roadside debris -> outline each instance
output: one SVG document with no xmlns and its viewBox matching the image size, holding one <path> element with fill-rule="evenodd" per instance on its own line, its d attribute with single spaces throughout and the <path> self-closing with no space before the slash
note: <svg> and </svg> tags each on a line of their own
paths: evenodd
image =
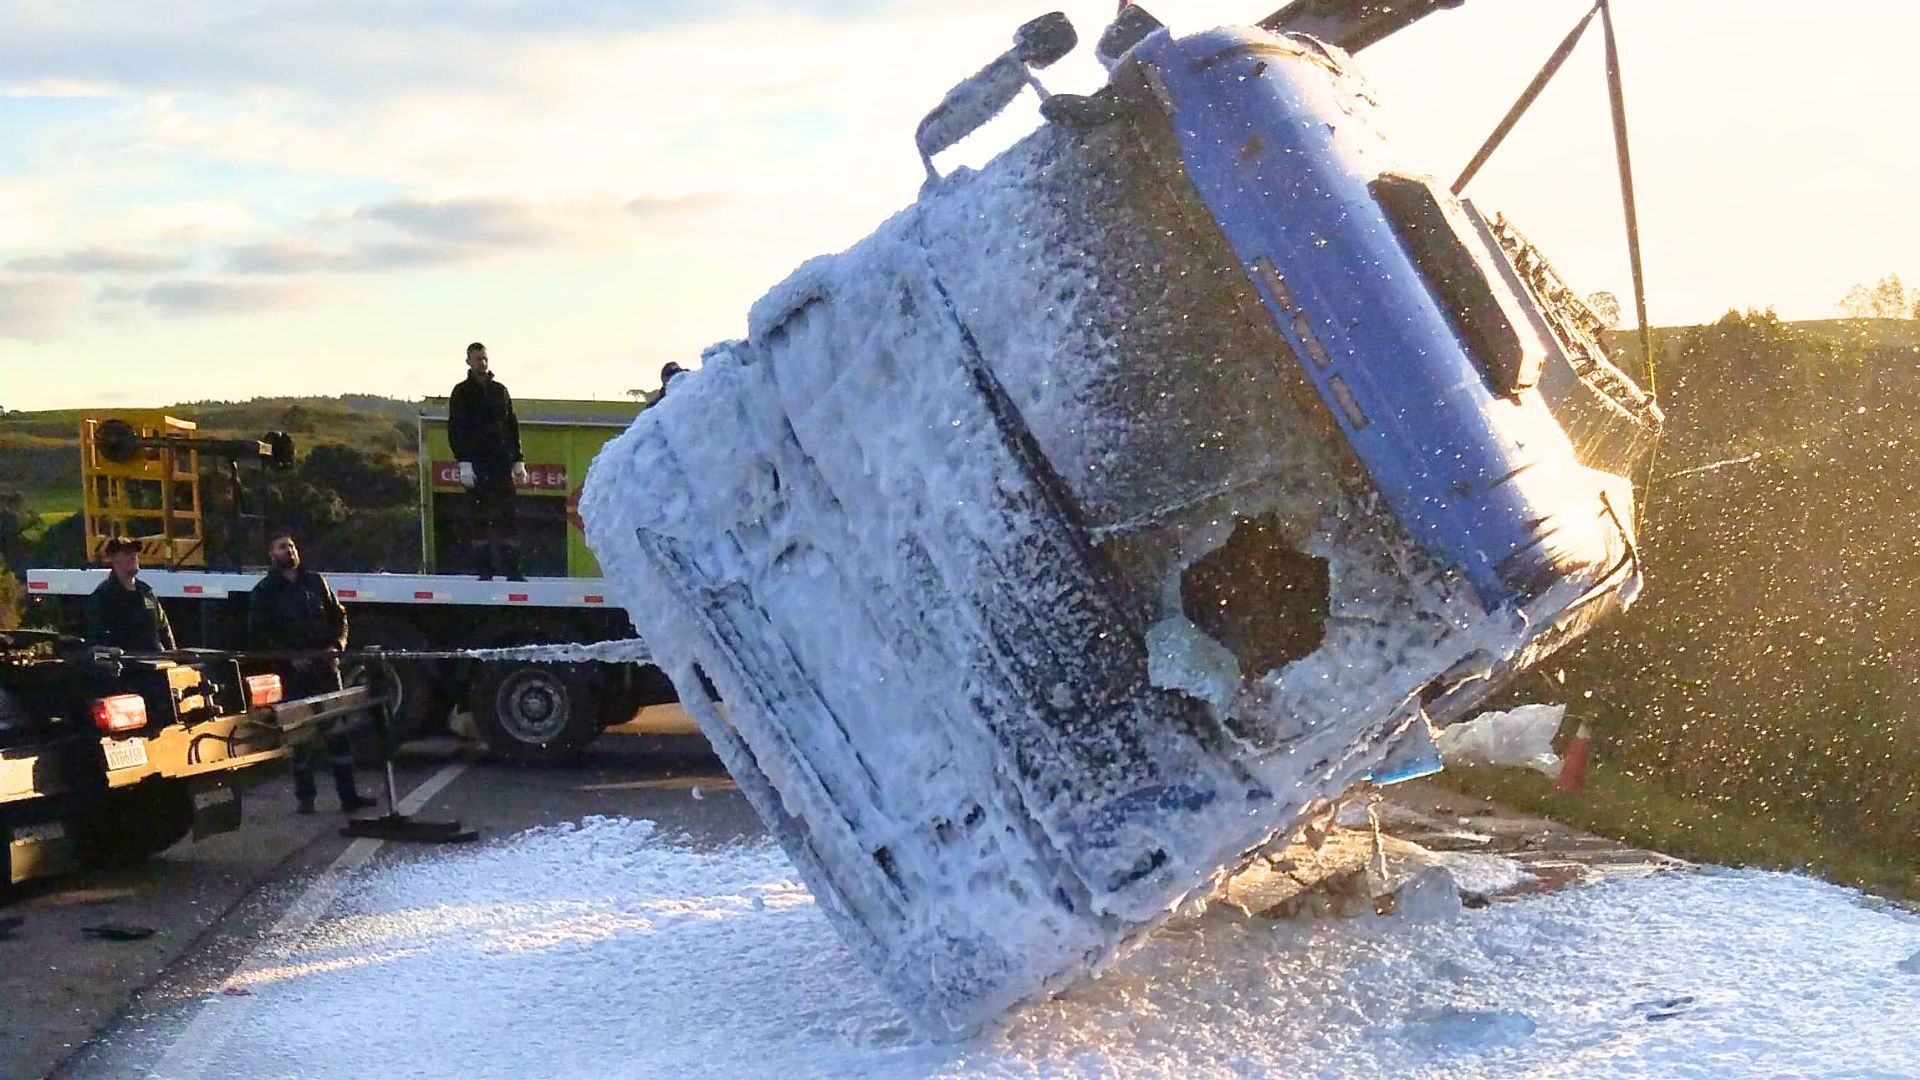
<svg viewBox="0 0 1920 1080">
<path fill-rule="evenodd" d="M 122 923 L 104 923 L 83 927 L 83 933 L 102 940 L 117 942 L 131 942 L 144 940 L 155 935 L 157 931 L 154 928 Z"/>
<path fill-rule="evenodd" d="M 1436 741 L 1442 761 L 1449 765 L 1488 767 L 1527 767 L 1551 776 L 1558 776 L 1562 760 L 1553 752 L 1552 743 L 1565 717 L 1565 704 L 1528 704 L 1510 710 L 1486 712 L 1471 720 L 1453 725 L 1441 731 Z"/>
</svg>

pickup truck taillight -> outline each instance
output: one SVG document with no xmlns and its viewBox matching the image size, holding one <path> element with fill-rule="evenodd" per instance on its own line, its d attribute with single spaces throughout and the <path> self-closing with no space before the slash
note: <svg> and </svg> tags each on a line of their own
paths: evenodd
<svg viewBox="0 0 1920 1080">
<path fill-rule="evenodd" d="M 94 700 L 92 707 L 92 715 L 98 729 L 106 733 L 119 733 L 144 728 L 147 723 L 146 705 L 143 697 L 137 694 L 121 694 Z"/>
<path fill-rule="evenodd" d="M 283 682 L 278 674 L 261 674 L 246 677 L 245 681 L 249 706 L 255 708 L 280 702 L 284 696 Z"/>
</svg>

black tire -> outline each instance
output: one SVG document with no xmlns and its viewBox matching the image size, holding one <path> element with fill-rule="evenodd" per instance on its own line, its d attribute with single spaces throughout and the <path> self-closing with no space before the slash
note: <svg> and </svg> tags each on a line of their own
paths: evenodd
<svg viewBox="0 0 1920 1080">
<path fill-rule="evenodd" d="M 123 866 L 137 864 L 175 844 L 192 830 L 193 816 L 191 793 L 184 782 L 149 781 L 127 789 L 106 792 L 91 800 L 69 820 L 69 827 L 80 863 L 92 867 Z"/>
<path fill-rule="evenodd" d="M 431 730 L 444 721 L 447 705 L 438 680 L 438 664 L 431 662 L 402 662 L 392 664 L 395 677 L 389 700 L 392 711 L 395 742 L 403 742 Z M 431 648 L 430 642 L 418 629 L 401 619 L 376 614 L 350 615 L 349 629 L 352 647 L 378 646 L 395 650 L 423 650 Z M 366 682 L 367 674 L 364 664 L 349 660 L 342 664 L 343 682 L 349 687 Z"/>
<path fill-rule="evenodd" d="M 574 760 L 601 731 L 602 717 L 595 680 L 582 664 L 494 662 L 477 665 L 470 694 L 470 704 L 478 732 L 490 751 L 507 760 L 524 764 L 558 764 Z"/>
</svg>

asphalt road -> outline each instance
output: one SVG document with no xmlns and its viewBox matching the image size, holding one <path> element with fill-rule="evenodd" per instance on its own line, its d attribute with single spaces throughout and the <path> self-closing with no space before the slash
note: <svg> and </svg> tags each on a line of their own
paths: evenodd
<svg viewBox="0 0 1920 1080">
<path fill-rule="evenodd" d="M 338 814 L 298 817 L 284 776 L 247 790 L 243 830 L 197 844 L 186 841 L 138 869 L 75 876 L 42 886 L 0 912 L 24 917 L 23 925 L 0 941 L 0 1078 L 200 1077 L 230 1075 L 218 1057 L 233 1014 L 250 981 L 285 976 L 268 943 L 294 940 L 329 908 L 360 871 L 436 855 L 445 848 L 341 838 Z M 570 768 L 532 769 L 493 763 L 450 736 L 411 745 L 396 769 L 402 810 L 426 818 L 457 818 L 487 839 L 598 815 L 650 819 L 685 845 L 718 847 L 763 836 L 760 823 L 698 737 L 647 735 L 614 730 Z M 1434 848 L 1503 854 L 1530 866 L 1543 889 L 1618 873 L 1644 874 L 1673 865 L 1670 859 L 1592 838 L 1417 782 L 1397 787 L 1379 813 L 1390 832 Z M 138 941 L 104 941 L 86 932 L 104 923 L 153 929 L 152 936 Z M 419 1025 L 427 1035 L 434 1010 L 460 1003 L 433 1001 L 395 1023 Z M 375 773 L 365 770 L 362 784 L 375 787 Z M 332 796 L 323 783 L 322 810 Z"/>
<path fill-rule="evenodd" d="M 262 935 L 321 914 L 350 869 L 431 855 L 433 848 L 341 838 L 323 776 L 320 816 L 294 815 L 289 781 L 282 775 L 244 792 L 246 823 L 238 832 L 200 842 L 185 841 L 137 869 L 77 875 L 41 884 L 0 912 L 25 919 L 0 945 L 0 1078 L 197 1075 L 208 1063 L 192 1060 L 193 1019 L 235 971 L 244 968 Z M 762 835 L 758 821 L 699 737 L 643 735 L 614 730 L 593 745 L 581 762 L 565 768 L 531 769 L 495 763 L 449 737 L 411 745 L 395 770 L 404 811 L 419 803 L 423 818 L 457 818 L 487 839 L 596 815 L 648 818 L 697 845 L 731 843 Z M 87 932 L 104 924 L 152 929 L 152 936 L 136 941 L 103 940 Z M 379 788 L 373 770 L 362 770 L 362 790 Z"/>
</svg>

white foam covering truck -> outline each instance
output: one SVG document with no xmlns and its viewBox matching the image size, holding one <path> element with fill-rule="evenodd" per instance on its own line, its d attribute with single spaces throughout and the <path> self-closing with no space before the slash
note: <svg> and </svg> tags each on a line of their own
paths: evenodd
<svg viewBox="0 0 1920 1080">
<path fill-rule="evenodd" d="M 1012 1006 L 1087 977 L 1255 853 L 1292 836 L 1352 788 L 1435 771 L 1433 735 L 1514 674 L 1631 603 L 1641 589 L 1633 477 L 1659 434 L 1660 410 L 1600 345 L 1601 324 L 1511 223 L 1456 196 L 1393 150 L 1350 52 L 1446 4 L 1298 2 L 1258 26 L 1175 36 L 1138 7 L 1125 8 L 1097 45 L 1109 79 L 1092 94 L 1046 94 L 1036 73 L 1076 45 L 1064 16 L 1044 16 L 930 113 L 916 137 L 929 177 L 918 199 L 848 250 L 809 261 L 752 307 L 746 339 L 720 343 L 596 458 L 580 508 L 610 590 L 849 946 L 924 1030 L 943 1037 L 974 1032 Z M 1043 125 L 983 167 L 940 173 L 934 158 L 1028 86 L 1043 93 Z"/>
</svg>

